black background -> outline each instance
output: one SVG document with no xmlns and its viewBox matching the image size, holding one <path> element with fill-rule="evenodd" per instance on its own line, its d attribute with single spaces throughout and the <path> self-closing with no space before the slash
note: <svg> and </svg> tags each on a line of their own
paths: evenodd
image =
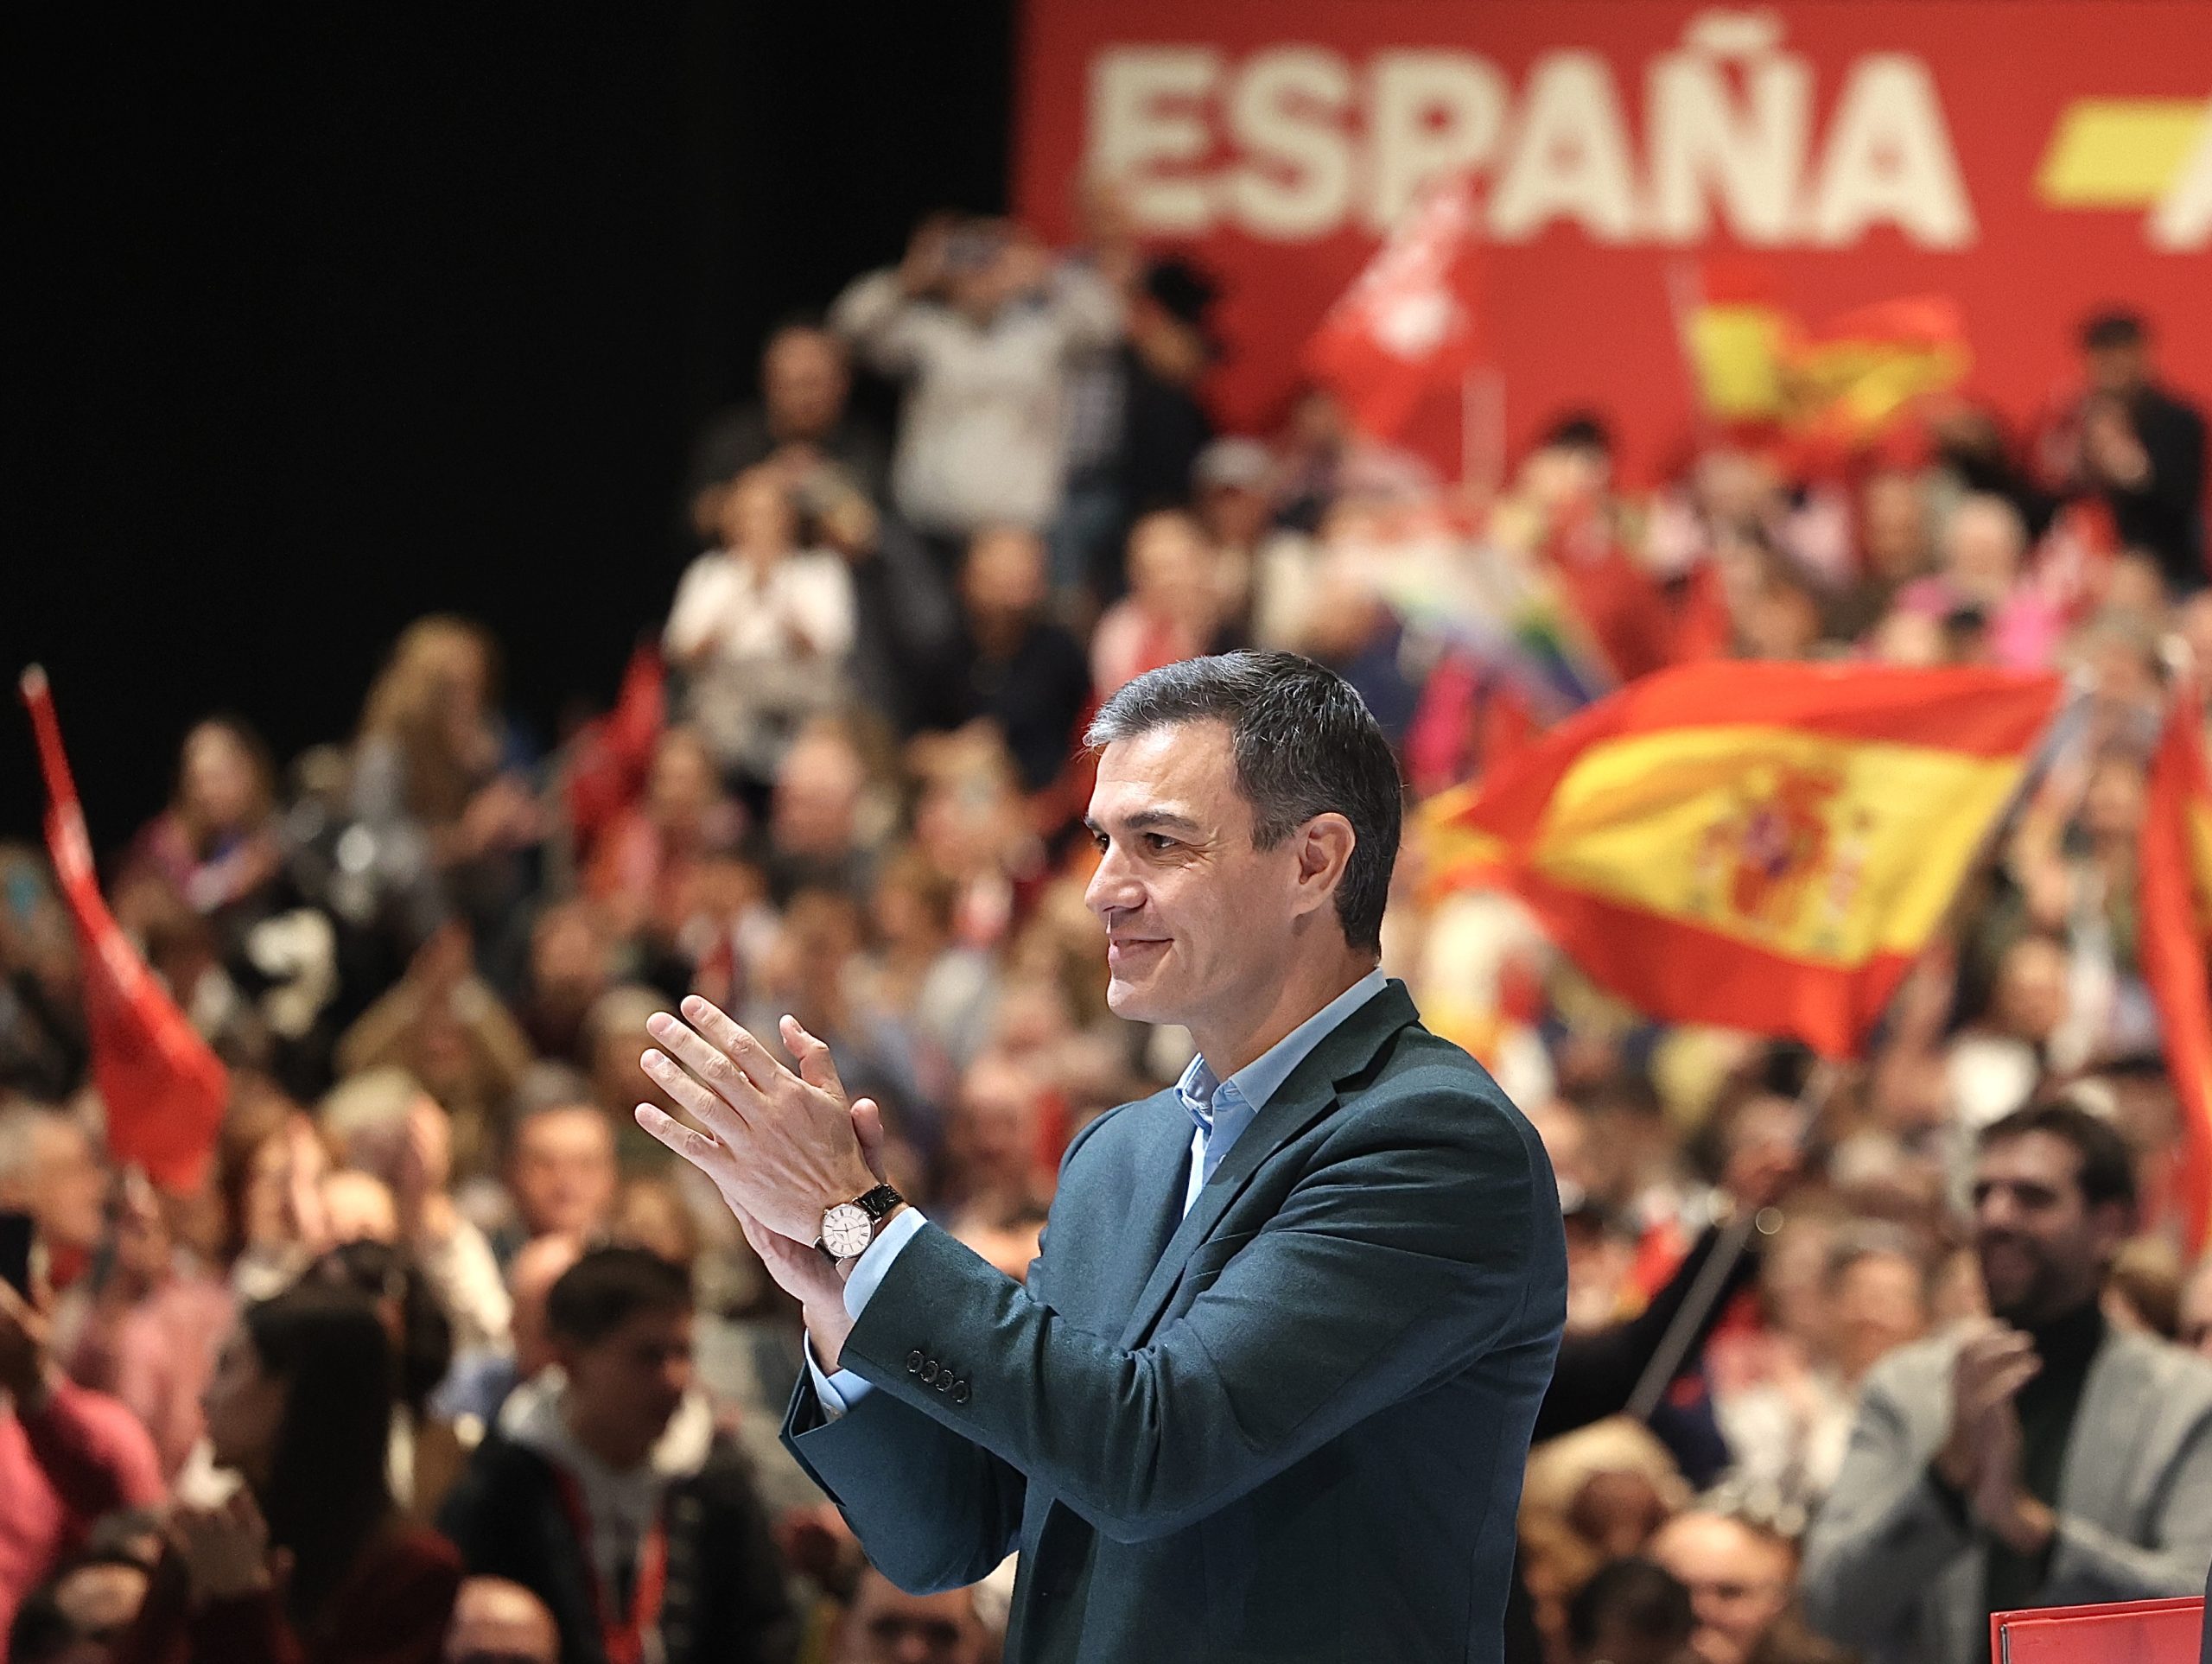
<svg viewBox="0 0 2212 1664">
<path fill-rule="evenodd" d="M 32 659 L 48 665 L 98 848 L 118 848 L 163 800 L 183 732 L 214 709 L 246 715 L 280 755 L 351 734 L 372 672 L 401 626 L 427 611 L 457 610 L 487 623 L 506 647 L 509 704 L 547 741 L 572 702 L 607 702 L 632 641 L 660 621 L 684 556 L 675 505 L 685 446 L 700 417 L 750 387 L 760 340 L 789 310 L 823 304 L 857 270 L 895 258 L 913 221 L 934 206 L 1002 207 L 1007 169 L 1014 0 L 905 7 L 725 3 L 565 9 L 325 5 L 124 22 L 68 10 L 5 44 L 10 304 L 5 520 L 0 523 L 0 664 L 10 683 L 0 733 L 0 836 L 33 834 L 42 799 L 12 679 Z"/>
</svg>

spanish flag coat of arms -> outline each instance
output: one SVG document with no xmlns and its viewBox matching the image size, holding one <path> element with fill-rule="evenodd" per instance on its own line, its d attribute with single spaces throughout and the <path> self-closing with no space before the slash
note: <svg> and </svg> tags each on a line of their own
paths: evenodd
<svg viewBox="0 0 2212 1664">
<path fill-rule="evenodd" d="M 1473 792 L 1433 803 L 1431 826 L 1452 869 L 1501 878 L 1533 907 L 1561 949 L 1598 982 L 1656 1017 L 1797 1038 L 1827 1057 L 1854 1053 L 1929 937 L 2015 791 L 2063 691 L 2058 677 L 1979 670 L 1712 662 L 1656 673 L 1592 706 L 1512 756 Z"/>
</svg>

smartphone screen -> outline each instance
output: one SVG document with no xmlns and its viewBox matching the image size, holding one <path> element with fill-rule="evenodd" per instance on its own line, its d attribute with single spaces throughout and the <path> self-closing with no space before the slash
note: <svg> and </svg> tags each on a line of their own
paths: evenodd
<svg viewBox="0 0 2212 1664">
<path fill-rule="evenodd" d="M 31 1253 L 34 1234 L 34 1222 L 28 1213 L 0 1210 L 0 1277 L 26 1299 L 31 1299 Z"/>
</svg>

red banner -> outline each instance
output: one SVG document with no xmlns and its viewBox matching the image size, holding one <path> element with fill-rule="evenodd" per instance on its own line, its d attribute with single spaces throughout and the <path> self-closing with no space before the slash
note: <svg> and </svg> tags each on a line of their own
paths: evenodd
<svg viewBox="0 0 2212 1664">
<path fill-rule="evenodd" d="M 1147 241 L 1187 251 L 1224 278 L 1218 410 L 1232 428 L 1266 428 L 1297 382 L 1297 352 L 1397 217 L 1435 179 L 1463 172 L 1475 181 L 1484 249 L 1485 333 L 1508 388 L 1510 437 L 1516 448 L 1563 407 L 1594 404 L 1618 418 L 1632 474 L 1662 465 L 1690 434 L 1692 395 L 1681 338 L 1700 257 L 1749 250 L 1773 269 L 1782 303 L 1815 321 L 1903 296 L 1945 295 L 1957 302 L 1973 360 L 1965 387 L 2026 418 L 2073 383 L 2076 326 L 2095 308 L 2126 304 L 2154 321 L 2170 379 L 2204 395 L 2212 384 L 2212 29 L 2200 0 L 1885 0 L 1721 10 L 1661 0 L 1289 1 L 1198 8 L 1168 0 L 1031 0 L 1025 22 L 1016 200 L 1025 219 L 1065 239 L 1084 179 L 1118 181 Z M 1458 456 L 1454 433 L 1428 446 L 1442 461 Z"/>
</svg>

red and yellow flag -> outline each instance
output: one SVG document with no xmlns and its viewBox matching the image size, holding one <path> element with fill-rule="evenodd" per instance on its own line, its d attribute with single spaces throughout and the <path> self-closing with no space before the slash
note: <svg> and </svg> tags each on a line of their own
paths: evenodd
<svg viewBox="0 0 2212 1664">
<path fill-rule="evenodd" d="M 2018 782 L 2061 694 L 2058 678 L 1986 670 L 1716 662 L 1662 670 L 1585 709 L 1515 756 L 1475 793 L 1435 803 L 1436 873 L 1499 874 L 1535 910 L 1559 946 L 1593 979 L 1655 1017 L 1798 1038 L 1827 1057 L 1853 1054 L 1928 940 Z"/>
<path fill-rule="evenodd" d="M 2159 1012 L 2168 1067 L 2182 1110 L 2183 1141 L 2178 1190 L 2185 1238 L 2192 1252 L 2202 1249 L 2212 1229 L 2212 771 L 2206 760 L 2201 723 L 2203 707 L 2193 687 L 2177 688 L 2151 770 L 2139 854 L 2139 956 L 2142 973 Z"/>
</svg>

